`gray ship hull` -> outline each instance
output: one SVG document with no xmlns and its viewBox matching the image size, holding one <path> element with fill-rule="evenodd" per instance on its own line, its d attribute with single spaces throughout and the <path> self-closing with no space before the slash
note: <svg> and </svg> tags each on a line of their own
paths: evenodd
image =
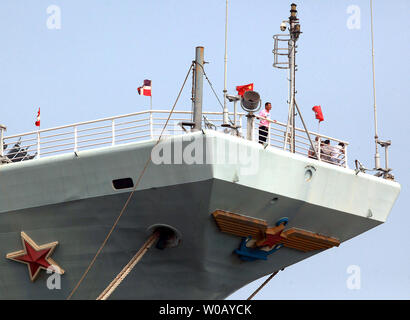
<svg viewBox="0 0 410 320">
<path fill-rule="evenodd" d="M 241 238 L 220 232 L 211 214 L 218 209 L 266 220 L 270 226 L 283 216 L 289 217 L 288 228 L 296 227 L 336 238 L 343 242 L 384 222 L 401 188 L 397 183 L 362 174 L 356 175 L 353 170 L 334 166 L 279 150 L 275 150 L 238 138 L 210 131 L 186 135 L 204 138 L 205 150 L 200 164 L 150 164 L 140 182 L 124 214 L 94 265 L 72 299 L 95 299 L 113 279 L 138 250 L 149 235 L 148 228 L 156 224 L 170 225 L 180 232 L 182 240 L 178 247 L 161 250 L 152 247 L 112 295 L 110 299 L 223 299 L 250 282 L 316 254 L 322 251 L 303 252 L 289 248 L 282 248 L 263 261 L 243 262 L 233 252 L 239 245 Z M 3 257 L 0 261 L 0 299 L 65 299 L 77 283 L 102 243 L 132 190 L 114 190 L 111 180 L 130 177 L 136 182 L 151 152 L 154 141 L 98 149 L 64 155 L 0 166 L 0 252 Z M 22 249 L 20 234 L 23 230 L 38 244 L 59 241 L 52 258 L 66 271 L 61 277 L 61 288 L 51 290 L 46 286 L 49 275 L 43 270 L 36 281 L 30 282 L 26 265 L 5 258 L 7 253 Z M 230 155 L 232 145 L 241 146 L 258 161 L 251 164 L 259 169 L 249 172 L 249 165 L 239 161 L 229 163 L 215 161 L 215 156 L 223 149 Z M 169 142 L 172 146 L 181 138 L 184 150 L 190 143 L 186 137 L 176 136 Z M 306 168 L 313 168 L 313 177 L 306 177 Z M 224 141 L 222 149 L 217 145 Z"/>
</svg>

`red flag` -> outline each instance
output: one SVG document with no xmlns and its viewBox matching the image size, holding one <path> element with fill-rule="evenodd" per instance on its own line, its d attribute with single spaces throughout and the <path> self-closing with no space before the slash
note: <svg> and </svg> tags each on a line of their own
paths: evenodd
<svg viewBox="0 0 410 320">
<path fill-rule="evenodd" d="M 320 104 L 319 106 L 315 106 L 311 109 L 315 112 L 315 118 L 319 120 L 319 124 L 322 121 L 324 121 L 324 118 L 321 108 Z"/>
<path fill-rule="evenodd" d="M 145 79 L 143 85 L 144 86 L 138 87 L 138 93 L 146 96 L 151 96 L 151 80 Z"/>
<path fill-rule="evenodd" d="M 39 108 L 36 122 L 35 123 L 36 126 L 40 127 L 40 108 Z"/>
<path fill-rule="evenodd" d="M 236 90 L 238 91 L 238 95 L 243 96 L 244 92 L 249 91 L 253 91 L 253 88 L 254 84 L 253 83 L 249 84 L 240 86 L 236 86 Z"/>
</svg>

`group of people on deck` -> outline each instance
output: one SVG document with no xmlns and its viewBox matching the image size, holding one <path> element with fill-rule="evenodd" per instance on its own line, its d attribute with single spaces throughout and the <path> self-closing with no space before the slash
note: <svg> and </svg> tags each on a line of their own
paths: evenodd
<svg viewBox="0 0 410 320">
<path fill-rule="evenodd" d="M 316 136 L 314 144 L 316 150 L 319 154 L 319 140 L 320 142 L 320 160 L 330 163 L 338 165 L 343 165 L 345 161 L 344 157 L 345 151 L 345 144 L 339 141 L 338 145 L 333 146 L 330 144 L 330 140 L 327 139 L 323 141 L 321 141 L 319 136 Z M 270 111 L 272 107 L 270 102 L 265 102 L 265 109 L 261 110 L 258 116 L 260 117 L 259 130 L 259 143 L 265 144 L 268 136 L 269 128 Z M 307 154 L 309 158 L 317 159 L 315 152 L 311 146 Z"/>
<path fill-rule="evenodd" d="M 332 146 L 329 139 L 324 140 L 320 142 L 320 159 L 326 162 L 338 165 L 344 165 L 344 153 L 345 155 L 344 149 L 345 145 L 341 142 L 338 143 L 338 145 Z M 314 151 L 312 147 L 309 148 L 308 155 L 309 158 L 317 159 Z M 316 136 L 314 145 L 318 153 L 319 150 L 319 143 L 320 137 Z"/>
</svg>

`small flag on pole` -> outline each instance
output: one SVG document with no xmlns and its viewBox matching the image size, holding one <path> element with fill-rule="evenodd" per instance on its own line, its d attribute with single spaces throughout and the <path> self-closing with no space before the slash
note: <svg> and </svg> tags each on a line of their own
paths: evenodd
<svg viewBox="0 0 410 320">
<path fill-rule="evenodd" d="M 138 91 L 139 95 L 150 96 L 151 96 L 151 80 L 147 80 L 147 79 L 143 81 L 143 86 L 139 87 L 138 86 Z"/>
<path fill-rule="evenodd" d="M 321 109 L 321 106 L 315 106 L 311 109 L 315 112 L 315 118 L 319 120 L 319 124 L 322 121 L 324 121 L 324 117 Z"/>
<path fill-rule="evenodd" d="M 238 91 L 238 95 L 240 96 L 244 96 L 242 95 L 247 91 L 253 91 L 253 88 L 254 84 L 252 83 L 250 84 L 240 86 L 236 86 L 236 90 Z"/>
<path fill-rule="evenodd" d="M 35 124 L 35 125 L 39 127 L 40 127 L 40 109 L 39 107 L 38 112 L 37 118 Z"/>
</svg>

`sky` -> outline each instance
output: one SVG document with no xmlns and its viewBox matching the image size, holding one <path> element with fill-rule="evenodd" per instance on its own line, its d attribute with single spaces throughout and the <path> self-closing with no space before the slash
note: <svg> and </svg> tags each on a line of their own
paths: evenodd
<svg viewBox="0 0 410 320">
<path fill-rule="evenodd" d="M 37 110 L 41 106 L 41 125 L 46 128 L 149 109 L 149 98 L 136 94 L 144 79 L 152 79 L 153 109 L 171 109 L 195 53 L 195 46 L 203 46 L 208 77 L 221 100 L 224 81 L 225 0 L 161 0 L 144 1 L 140 0 L 64 0 L 1 0 L 0 5 L 0 123 L 7 125 L 7 135 L 33 131 Z M 410 299 L 410 241 L 407 235 L 410 224 L 409 205 L 409 152 L 407 135 L 409 131 L 410 71 L 408 56 L 410 49 L 410 22 L 408 18 L 410 3 L 406 0 L 381 1 L 373 0 L 377 108 L 379 135 L 381 139 L 393 141 L 389 150 L 390 166 L 402 189 L 386 223 L 346 242 L 337 248 L 330 249 L 280 271 L 253 299 Z M 298 44 L 296 81 L 297 101 L 309 130 L 317 131 L 317 122 L 311 109 L 315 105 L 321 105 L 325 119 L 319 127 L 322 134 L 349 141 L 349 164 L 352 168 L 354 159 L 359 159 L 368 169 L 374 166 L 373 96 L 369 0 L 296 0 L 302 33 Z M 273 68 L 273 34 L 280 34 L 280 22 L 288 18 L 291 1 L 238 0 L 229 2 L 227 90 L 231 94 L 235 94 L 235 86 L 253 83 L 261 98 L 272 103 L 271 118 L 285 122 L 287 117 L 287 90 L 286 71 Z M 208 85 L 204 80 L 204 110 L 218 111 L 222 110 Z M 263 277 L 235 292 L 227 299 L 246 299 L 267 277 Z M 191 109 L 190 87 L 184 90 L 176 110 Z M 360 286 L 353 288 L 348 285 L 352 269 L 360 271 Z"/>
</svg>

